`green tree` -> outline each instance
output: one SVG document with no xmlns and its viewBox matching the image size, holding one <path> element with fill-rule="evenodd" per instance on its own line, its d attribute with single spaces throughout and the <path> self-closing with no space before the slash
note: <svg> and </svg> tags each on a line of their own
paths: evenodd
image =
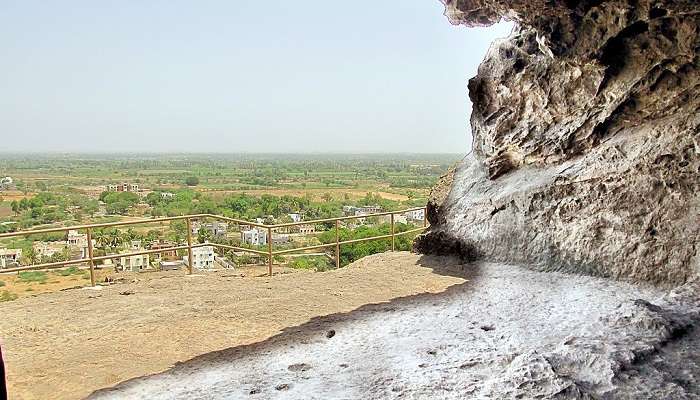
<svg viewBox="0 0 700 400">
<path fill-rule="evenodd" d="M 96 212 L 98 211 L 99 207 L 99 203 L 95 200 L 88 200 L 82 207 L 83 211 L 89 215 L 91 217 L 93 217 Z"/>
<path fill-rule="evenodd" d="M 188 186 L 197 186 L 199 183 L 199 178 L 195 176 L 190 176 L 185 179 L 185 184 Z"/>
<path fill-rule="evenodd" d="M 181 243 L 186 237 L 187 233 L 187 225 L 185 221 L 181 220 L 175 220 L 170 222 L 169 227 L 170 225 L 170 236 L 173 241 L 177 243 Z"/>
<path fill-rule="evenodd" d="M 198 230 L 197 234 L 199 243 L 203 243 L 211 241 L 212 237 L 212 235 L 210 231 L 202 227 Z"/>
<path fill-rule="evenodd" d="M 39 258 L 36 252 L 32 247 L 25 249 L 22 256 L 23 260 L 22 260 L 24 265 L 33 265 L 37 264 Z"/>
</svg>

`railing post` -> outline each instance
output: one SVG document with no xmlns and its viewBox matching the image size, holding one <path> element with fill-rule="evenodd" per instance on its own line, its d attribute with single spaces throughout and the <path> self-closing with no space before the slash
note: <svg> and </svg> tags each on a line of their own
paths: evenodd
<svg viewBox="0 0 700 400">
<path fill-rule="evenodd" d="M 87 237 L 88 255 L 90 272 L 91 286 L 95 286 L 96 284 L 94 266 L 93 255 L 92 232 L 91 227 L 86 229 Z"/>
<path fill-rule="evenodd" d="M 395 251 L 395 232 L 394 219 L 394 215 L 392 212 L 391 217 L 391 248 L 392 252 Z"/>
<path fill-rule="evenodd" d="M 193 259 L 192 236 L 192 229 L 190 217 L 186 218 L 187 226 L 187 234 L 188 256 L 188 274 L 192 275 L 193 271 Z"/>
<path fill-rule="evenodd" d="M 268 226 L 268 235 L 267 239 L 268 245 L 268 273 L 271 278 L 272 275 L 273 258 L 272 251 L 272 228 Z"/>
<path fill-rule="evenodd" d="M 423 208 L 424 214 L 423 223 L 423 227 L 427 227 L 427 207 L 425 207 Z"/>
<path fill-rule="evenodd" d="M 339 233 L 339 220 L 336 220 L 335 223 L 335 241 L 336 239 L 335 255 L 336 269 L 340 269 L 340 254 Z"/>
</svg>

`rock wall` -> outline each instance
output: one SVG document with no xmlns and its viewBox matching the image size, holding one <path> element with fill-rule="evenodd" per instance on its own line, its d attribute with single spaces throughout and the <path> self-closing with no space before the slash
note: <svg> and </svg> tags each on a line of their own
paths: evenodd
<svg viewBox="0 0 700 400">
<path fill-rule="evenodd" d="M 470 121 L 474 138 L 473 152 L 435 187 L 429 205 L 430 231 L 416 239 L 416 250 L 427 253 L 457 253 L 470 258 L 476 254 L 495 261 L 526 264 L 541 270 L 558 270 L 664 284 L 682 284 L 699 271 L 700 178 L 700 3 L 695 0 L 444 0 L 447 18 L 454 24 L 485 26 L 506 18 L 518 23 L 511 36 L 492 45 L 474 78 L 469 81 L 469 94 L 474 106 Z"/>
</svg>

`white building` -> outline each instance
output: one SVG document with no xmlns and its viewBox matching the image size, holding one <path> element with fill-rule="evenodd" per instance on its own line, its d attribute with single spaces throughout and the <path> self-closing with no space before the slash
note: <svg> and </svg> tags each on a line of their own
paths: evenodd
<svg viewBox="0 0 700 400">
<path fill-rule="evenodd" d="M 375 206 L 364 206 L 356 208 L 355 213 L 356 216 L 369 215 L 369 214 L 378 213 L 382 211 L 381 207 L 377 205 L 373 205 Z"/>
<path fill-rule="evenodd" d="M 302 234 L 302 235 L 309 234 L 314 234 L 315 232 L 315 225 L 305 224 L 304 225 L 300 225 L 292 227 L 292 232 Z"/>
<path fill-rule="evenodd" d="M 292 221 L 292 222 L 297 223 L 302 221 L 302 215 L 299 213 L 290 213 L 288 215 Z"/>
<path fill-rule="evenodd" d="M 214 269 L 215 254 L 213 246 L 204 246 L 202 247 L 197 247 L 192 249 L 192 256 L 193 268 L 198 269 Z M 182 258 L 186 266 L 190 260 L 187 255 Z"/>
<path fill-rule="evenodd" d="M 53 256 L 56 254 L 62 253 L 66 246 L 63 242 L 33 242 L 32 246 L 35 253 L 39 258 L 48 258 Z"/>
<path fill-rule="evenodd" d="M 267 229 L 252 228 L 254 229 L 245 230 L 241 231 L 241 242 L 246 244 L 255 245 L 267 245 Z"/>
<path fill-rule="evenodd" d="M 117 266 L 123 271 L 136 272 L 140 272 L 150 267 L 150 258 L 148 254 L 142 254 L 144 255 L 123 256 L 119 257 L 117 261 Z M 131 241 L 131 245 L 130 252 L 136 252 L 142 250 L 141 241 L 137 240 Z"/>
<path fill-rule="evenodd" d="M 400 215 L 396 214 L 398 215 L 394 215 L 394 223 L 397 224 L 401 223 L 403 224 L 407 224 L 408 220 L 406 216 L 404 215 Z M 379 218 L 386 223 L 390 223 L 391 221 L 391 215 L 387 215 Z"/>
<path fill-rule="evenodd" d="M 273 233 L 272 238 L 272 243 L 276 245 L 284 244 L 289 243 L 290 237 L 289 239 L 289 235 L 285 234 L 277 234 Z"/>
<path fill-rule="evenodd" d="M 140 189 L 138 184 L 132 184 L 128 183 L 124 182 L 126 183 L 117 184 L 113 184 L 107 185 L 107 191 L 126 192 L 140 192 Z"/>
<path fill-rule="evenodd" d="M 14 249 L 0 248 L 0 269 L 8 268 L 18 266 L 22 255 L 22 249 Z"/>
<path fill-rule="evenodd" d="M 74 230 L 69 230 L 68 232 L 66 244 L 71 250 L 75 251 L 80 254 L 80 258 L 88 258 L 88 245 L 87 234 L 81 234 Z M 96 241 L 94 239 L 92 240 L 93 248 L 96 244 Z"/>
<path fill-rule="evenodd" d="M 408 220 L 413 221 L 423 221 L 425 217 L 425 210 L 423 209 L 418 209 L 420 210 L 416 210 L 410 211 L 404 214 Z"/>
<path fill-rule="evenodd" d="M 150 267 L 150 261 L 148 253 L 143 255 L 139 255 L 129 256 L 125 257 L 123 256 L 118 259 L 118 266 L 122 271 L 135 272 L 140 272 Z"/>
<path fill-rule="evenodd" d="M 225 236 L 228 231 L 228 225 L 225 223 L 216 221 L 209 223 L 201 223 L 197 221 L 192 223 L 192 234 L 196 236 L 201 228 L 209 232 L 213 236 Z"/>
<path fill-rule="evenodd" d="M 167 199 L 171 199 L 174 197 L 174 193 L 168 192 L 161 192 L 160 195 L 161 199 L 165 200 Z"/>
<path fill-rule="evenodd" d="M 0 178 L 0 189 L 10 189 L 14 188 L 14 182 L 12 178 L 8 176 L 7 176 L 3 178 Z"/>
</svg>

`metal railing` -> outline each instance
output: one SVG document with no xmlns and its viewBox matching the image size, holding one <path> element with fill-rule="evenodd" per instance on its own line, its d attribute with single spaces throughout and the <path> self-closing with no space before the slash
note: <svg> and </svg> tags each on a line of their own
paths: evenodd
<svg viewBox="0 0 700 400">
<path fill-rule="evenodd" d="M 193 274 L 193 249 L 208 246 L 223 249 L 251 253 L 268 257 L 268 274 L 272 277 L 273 267 L 273 260 L 275 256 L 324 248 L 335 247 L 335 258 L 336 268 L 340 268 L 340 246 L 367 241 L 391 238 L 391 250 L 395 251 L 395 240 L 397 236 L 413 233 L 426 229 L 427 225 L 427 211 L 425 206 L 401 210 L 314 220 L 277 224 L 263 224 L 211 214 L 197 214 L 173 217 L 156 218 L 144 220 L 90 224 L 4 233 L 0 234 L 0 239 L 21 236 L 29 236 L 39 234 L 74 231 L 86 231 L 87 237 L 87 258 L 74 259 L 62 261 L 0 269 L 0 273 L 20 272 L 21 271 L 55 269 L 88 262 L 91 285 L 96 286 L 95 273 L 95 262 L 109 260 L 117 258 L 171 252 L 181 250 L 188 250 L 188 274 Z M 95 229 L 169 222 L 185 219 L 187 227 L 187 245 L 182 245 L 125 253 L 109 254 L 102 256 L 94 256 L 93 233 Z M 260 228 L 267 230 L 267 251 L 216 243 L 208 243 L 192 244 L 192 219 L 198 220 L 206 218 Z M 333 222 L 335 226 L 335 242 L 289 249 L 273 251 L 273 230 L 283 228 L 305 225 L 314 225 Z M 390 234 L 340 241 L 340 222 L 349 220 L 385 216 L 390 215 Z M 423 226 L 400 232 L 395 231 L 395 215 L 419 210 L 423 210 Z"/>
</svg>

